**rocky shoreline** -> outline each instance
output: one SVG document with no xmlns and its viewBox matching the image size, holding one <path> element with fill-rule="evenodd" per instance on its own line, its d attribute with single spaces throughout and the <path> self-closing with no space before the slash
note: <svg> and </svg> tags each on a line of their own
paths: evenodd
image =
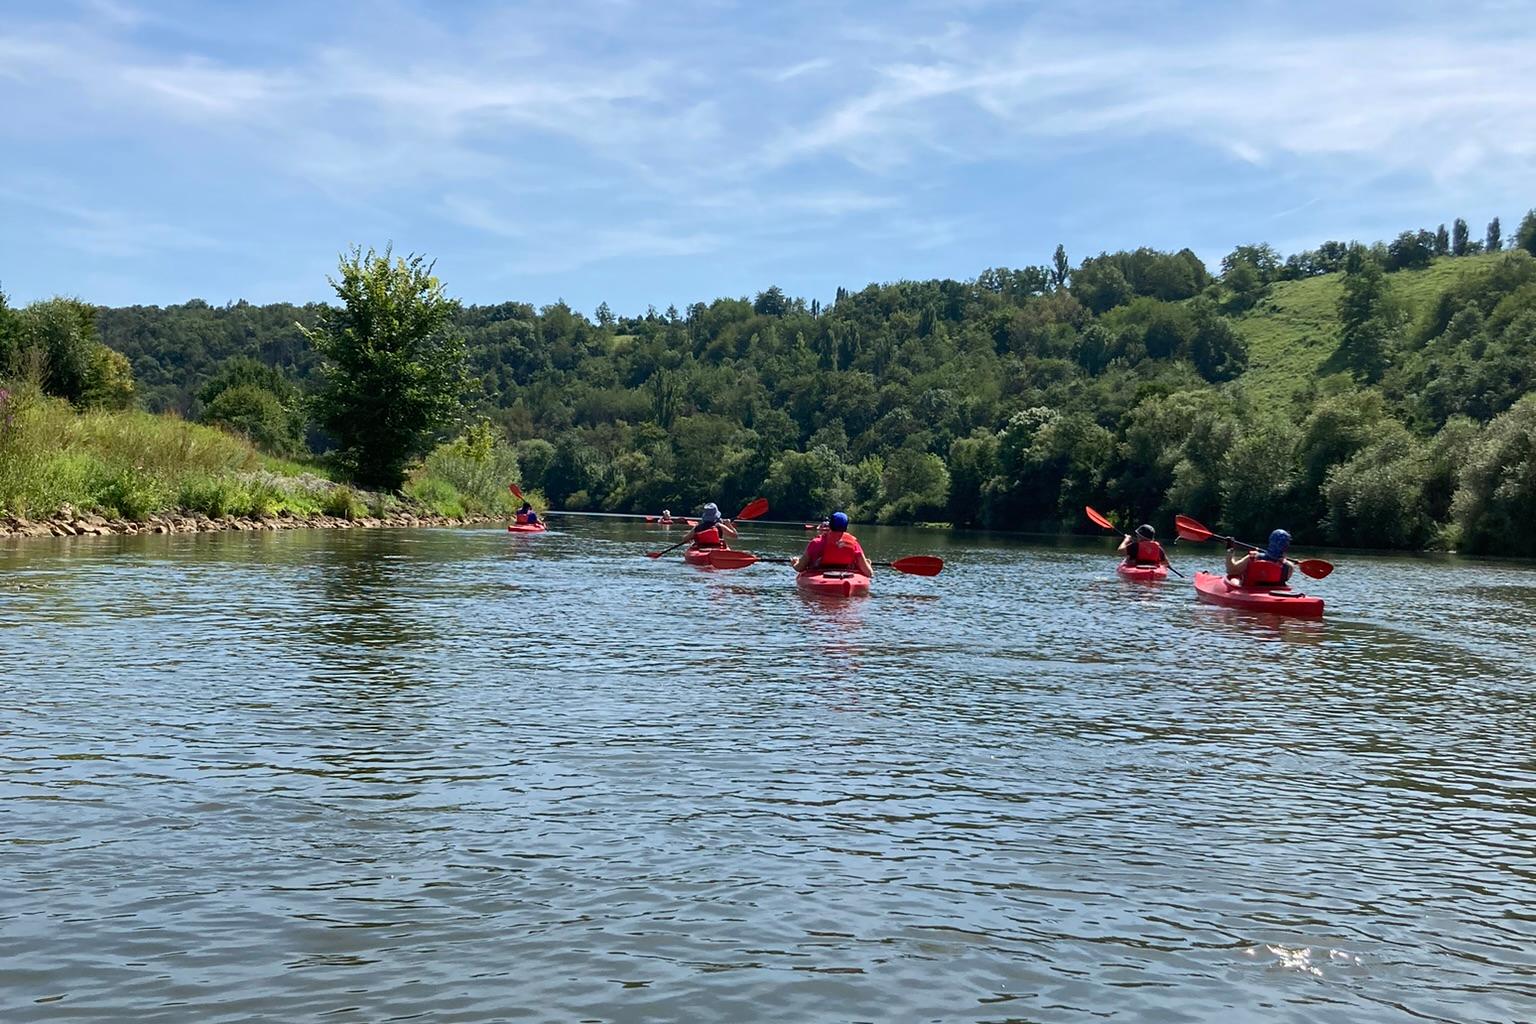
<svg viewBox="0 0 1536 1024">
<path fill-rule="evenodd" d="M 95 515 L 62 513 L 44 520 L 30 520 L 9 516 L 0 517 L 0 538 L 30 538 L 263 531 L 324 528 L 329 529 L 431 527 L 448 527 L 502 522 L 502 517 L 477 514 L 455 517 L 397 511 L 381 517 L 364 516 L 353 519 L 324 515 L 300 516 L 285 512 L 266 518 L 228 516 L 217 518 L 191 513 L 167 513 L 152 515 L 141 521 L 110 519 Z"/>
</svg>

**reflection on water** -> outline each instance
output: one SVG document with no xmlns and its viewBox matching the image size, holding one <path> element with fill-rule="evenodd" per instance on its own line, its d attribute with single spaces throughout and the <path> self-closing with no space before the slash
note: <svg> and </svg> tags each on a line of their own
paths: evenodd
<svg viewBox="0 0 1536 1024">
<path fill-rule="evenodd" d="M 707 572 L 641 556 L 658 534 L 614 522 L 573 521 L 542 537 L 435 530 L 111 538 L 0 547 L 0 1020 L 784 1020 L 1515 1021 L 1536 1007 L 1536 582 L 1529 567 L 1353 557 L 1312 589 L 1330 602 L 1322 622 L 1280 620 L 1196 604 L 1188 584 L 1135 585 L 1114 578 L 1110 550 L 914 531 L 860 530 L 873 557 L 940 553 L 949 567 L 933 580 L 882 571 L 868 600 L 828 601 L 797 593 L 782 566 Z M 800 535 L 758 526 L 743 546 L 782 555 L 804 543 Z M 1215 549 L 1182 551 L 1184 572 L 1217 562 Z"/>
</svg>

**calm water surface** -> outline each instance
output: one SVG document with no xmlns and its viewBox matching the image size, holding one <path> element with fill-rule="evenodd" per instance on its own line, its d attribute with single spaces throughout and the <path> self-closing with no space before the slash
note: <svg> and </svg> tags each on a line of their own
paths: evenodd
<svg viewBox="0 0 1536 1024">
<path fill-rule="evenodd" d="M 1111 541 L 1067 548 L 915 531 L 860 530 L 875 557 L 938 552 L 950 566 L 935 580 L 882 574 L 871 599 L 826 605 L 797 596 L 781 567 L 712 573 L 639 556 L 666 534 L 612 521 L 568 519 L 548 536 L 510 537 L 498 530 L 313 532 L 101 539 L 0 545 L 0 1021 L 41 1021 L 1530 1021 L 1536 1015 L 1536 571 L 1527 566 L 1340 557 L 1337 574 L 1308 588 L 1330 600 L 1323 623 L 1275 621 L 1196 604 L 1188 584 L 1133 585 L 1112 577 Z M 750 547 L 785 554 L 805 537 L 766 525 L 750 531 Z M 1216 563 L 1217 550 L 1178 547 L 1186 571 Z"/>
</svg>

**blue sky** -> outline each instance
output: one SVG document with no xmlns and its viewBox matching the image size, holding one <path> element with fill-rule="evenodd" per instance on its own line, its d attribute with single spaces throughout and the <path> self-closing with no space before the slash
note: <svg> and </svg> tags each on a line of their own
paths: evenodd
<svg viewBox="0 0 1536 1024">
<path fill-rule="evenodd" d="M 1331 238 L 1371 240 L 1465 215 L 1477 237 L 1493 214 L 1511 231 L 1536 193 L 1536 2 L 1258 3 L 1007 3 L 970 0 L 853 3 L 589 0 L 526 4 L 399 0 L 359 3 L 0 0 L 0 285 L 16 303 L 62 292 L 104 304 L 325 299 L 338 251 L 352 243 L 428 253 L 452 294 L 471 302 L 566 300 L 588 313 L 603 299 L 623 313 L 780 287 L 810 299 L 882 279 L 973 276 L 987 266 L 1045 263 L 1059 240 L 1073 258 L 1138 245 L 1193 249 L 1213 265 L 1238 242 L 1269 241 L 1286 253 Z"/>
</svg>

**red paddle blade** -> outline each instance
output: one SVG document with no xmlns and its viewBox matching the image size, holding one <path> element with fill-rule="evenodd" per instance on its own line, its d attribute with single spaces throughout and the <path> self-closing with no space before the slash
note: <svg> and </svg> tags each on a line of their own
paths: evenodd
<svg viewBox="0 0 1536 1024">
<path fill-rule="evenodd" d="M 890 567 L 901 573 L 922 576 L 936 576 L 942 571 L 944 563 L 942 559 L 934 556 L 909 556 L 897 560 L 891 563 Z"/>
<path fill-rule="evenodd" d="M 767 499 L 759 497 L 751 502 L 736 515 L 735 520 L 748 520 L 757 518 L 767 513 L 769 506 Z"/>
<path fill-rule="evenodd" d="M 1301 572 L 1309 577 L 1320 580 L 1325 578 L 1333 572 L 1334 568 L 1333 564 L 1321 559 L 1306 559 L 1297 563 Z"/>
<path fill-rule="evenodd" d="M 1181 539 L 1193 541 L 1203 541 L 1211 539 L 1215 534 L 1197 521 L 1185 515 L 1175 515 L 1176 532 Z"/>
<path fill-rule="evenodd" d="M 735 569 L 747 567 L 757 562 L 759 557 L 748 552 L 731 550 L 717 549 L 710 552 L 710 564 L 717 569 Z"/>
<path fill-rule="evenodd" d="M 1107 518 L 1091 507 L 1085 505 L 1085 512 L 1088 518 L 1097 525 L 1107 530 L 1115 532 L 1121 532 Z"/>
<path fill-rule="evenodd" d="M 515 483 L 509 483 L 508 486 L 509 491 L 519 500 L 526 500 L 524 495 Z"/>
</svg>

